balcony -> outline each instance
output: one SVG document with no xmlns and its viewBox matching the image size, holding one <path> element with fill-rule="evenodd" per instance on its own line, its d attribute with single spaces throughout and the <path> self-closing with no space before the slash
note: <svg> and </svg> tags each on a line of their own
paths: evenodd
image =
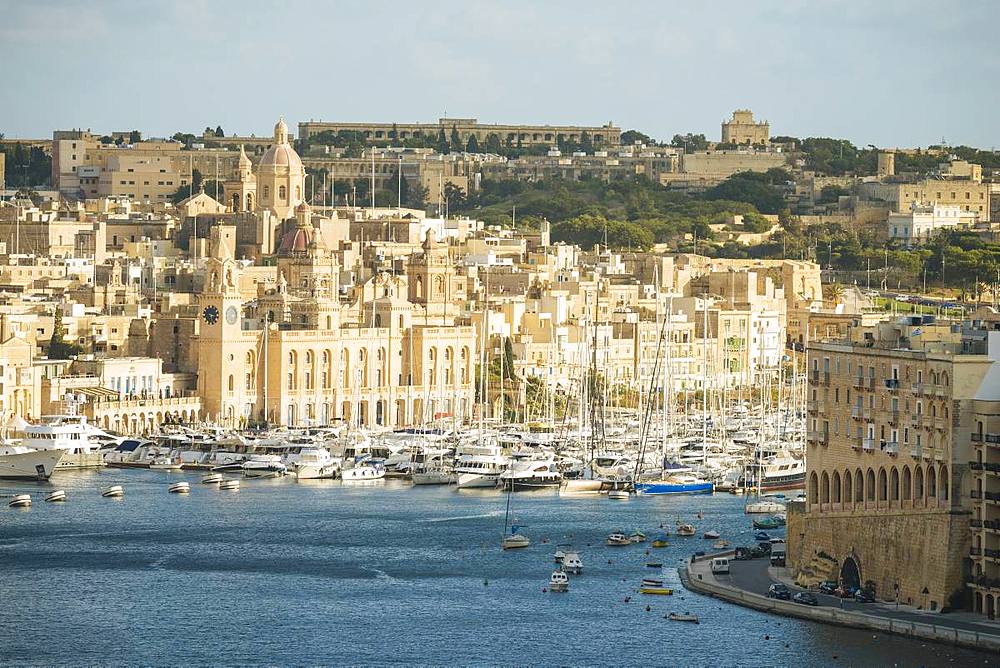
<svg viewBox="0 0 1000 668">
<path fill-rule="evenodd" d="M 981 548 L 974 547 L 970 547 L 970 556 L 982 556 L 982 552 Z"/>
<path fill-rule="evenodd" d="M 873 377 L 869 377 L 868 380 L 867 384 L 867 388 L 870 392 L 875 390 L 876 383 L 876 379 Z"/>
<path fill-rule="evenodd" d="M 893 410 L 889 412 L 888 419 L 889 423 L 893 425 L 898 425 L 900 418 L 900 412 L 897 408 L 897 410 Z"/>
<path fill-rule="evenodd" d="M 1000 445 L 1000 434 L 985 433 L 984 440 L 987 444 Z"/>
<path fill-rule="evenodd" d="M 915 428 L 920 428 L 922 425 L 923 415 L 920 413 L 913 413 L 910 417 L 910 424 Z"/>
<path fill-rule="evenodd" d="M 983 462 L 972 461 L 969 464 L 970 469 L 974 471 L 981 471 L 985 470 L 985 466 Z"/>
<path fill-rule="evenodd" d="M 886 379 L 884 382 L 886 388 L 893 392 L 898 392 L 900 387 L 900 383 L 898 379 L 893 378 L 891 379 Z"/>
<path fill-rule="evenodd" d="M 830 385 L 831 376 L 830 372 L 826 371 L 824 373 L 823 371 L 822 383 L 825 387 Z"/>
<path fill-rule="evenodd" d="M 863 451 L 870 452 L 874 451 L 875 442 L 873 438 L 864 438 L 862 442 Z"/>
<path fill-rule="evenodd" d="M 937 416 L 934 420 L 934 427 L 939 431 L 945 431 L 949 428 L 949 424 L 948 420 Z"/>
<path fill-rule="evenodd" d="M 911 386 L 912 393 L 916 396 L 919 396 L 923 391 L 923 383 L 916 383 Z"/>
<path fill-rule="evenodd" d="M 811 383 L 815 384 L 819 384 L 820 372 L 817 370 L 810 371 L 809 379 Z"/>
<path fill-rule="evenodd" d="M 897 455 L 899 452 L 899 443 L 896 441 L 890 441 L 886 442 L 884 450 L 887 453 L 891 455 Z"/>
<path fill-rule="evenodd" d="M 983 499 L 982 492 L 974 489 L 970 491 L 970 498 L 973 499 Z"/>
<path fill-rule="evenodd" d="M 861 376 L 857 376 L 853 382 L 853 387 L 856 389 L 863 389 L 865 386 L 865 379 Z"/>
<path fill-rule="evenodd" d="M 983 442 L 983 438 L 984 434 L 980 433 L 972 433 L 970 437 L 971 442 L 975 443 L 979 443 Z"/>
<path fill-rule="evenodd" d="M 970 527 L 973 528 L 983 528 L 983 521 L 981 520 L 975 519 L 971 519 L 970 522 Z"/>
<path fill-rule="evenodd" d="M 922 452 L 922 446 L 913 446 L 910 450 L 910 456 L 918 460 L 921 456 Z"/>
<path fill-rule="evenodd" d="M 862 407 L 856 406 L 851 409 L 851 415 L 852 419 L 859 420 L 863 420 L 866 416 L 866 410 Z"/>
<path fill-rule="evenodd" d="M 807 403 L 807 410 L 809 414 L 814 414 L 818 413 L 818 401 L 814 400 L 808 400 Z"/>
</svg>

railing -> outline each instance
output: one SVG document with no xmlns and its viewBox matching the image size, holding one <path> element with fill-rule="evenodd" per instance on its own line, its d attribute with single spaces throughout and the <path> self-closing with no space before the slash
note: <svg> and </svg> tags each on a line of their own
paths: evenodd
<svg viewBox="0 0 1000 668">
<path fill-rule="evenodd" d="M 971 461 L 969 464 L 970 469 L 974 471 L 980 471 L 985 470 L 984 462 Z"/>
<path fill-rule="evenodd" d="M 969 552 L 970 556 L 982 556 L 982 552 L 981 548 L 973 547 L 971 547 Z"/>
<path fill-rule="evenodd" d="M 897 410 L 890 410 L 888 419 L 891 424 L 898 424 L 900 417 L 900 412 L 897 408 Z"/>
<path fill-rule="evenodd" d="M 1000 445 L 1000 434 L 986 433 L 984 436 L 984 441 L 989 444 L 996 444 Z"/>
<path fill-rule="evenodd" d="M 810 413 L 814 413 L 818 412 L 818 401 L 814 400 L 808 400 L 807 403 L 807 411 Z"/>
<path fill-rule="evenodd" d="M 982 520 L 974 519 L 970 519 L 970 527 L 973 528 L 983 528 L 983 522 Z"/>
<path fill-rule="evenodd" d="M 974 489 L 970 491 L 970 498 L 975 499 L 983 499 L 982 492 Z"/>
<path fill-rule="evenodd" d="M 898 454 L 899 450 L 899 443 L 896 441 L 891 441 L 886 443 L 885 452 L 892 454 Z"/>
<path fill-rule="evenodd" d="M 870 392 L 875 390 L 876 380 L 873 376 L 868 378 L 867 388 Z"/>
<path fill-rule="evenodd" d="M 813 370 L 811 371 L 810 372 L 810 382 L 817 384 L 819 383 L 819 371 L 817 370 Z"/>
<path fill-rule="evenodd" d="M 914 458 L 920 458 L 922 449 L 920 446 L 913 446 L 910 450 L 910 455 Z"/>
<path fill-rule="evenodd" d="M 874 450 L 874 438 L 865 438 L 862 445 L 864 450 L 869 452 Z"/>
<path fill-rule="evenodd" d="M 830 384 L 831 376 L 830 372 L 826 371 L 823 373 L 823 377 L 822 381 L 824 386 L 829 386 Z"/>
<path fill-rule="evenodd" d="M 854 379 L 853 386 L 856 389 L 863 389 L 865 385 L 865 380 L 863 376 L 858 376 Z"/>
<path fill-rule="evenodd" d="M 851 411 L 851 417 L 854 419 L 863 419 L 865 415 L 864 407 L 854 406 Z"/>
<path fill-rule="evenodd" d="M 916 383 L 911 386 L 911 390 L 914 395 L 920 395 L 923 390 L 923 383 Z"/>
<path fill-rule="evenodd" d="M 884 380 L 886 388 L 894 392 L 899 390 L 900 384 L 898 379 L 893 378 Z"/>
<path fill-rule="evenodd" d="M 970 439 L 972 442 L 977 443 L 981 443 L 983 440 L 983 433 L 972 433 Z"/>
</svg>

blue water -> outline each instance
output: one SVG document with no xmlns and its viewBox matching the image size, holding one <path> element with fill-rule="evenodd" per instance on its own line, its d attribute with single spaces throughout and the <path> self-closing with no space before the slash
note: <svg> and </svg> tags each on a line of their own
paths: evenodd
<svg viewBox="0 0 1000 668">
<path fill-rule="evenodd" d="M 198 485 L 198 475 L 111 470 L 58 474 L 51 485 L 0 483 L 0 493 L 31 492 L 37 501 L 31 510 L 0 509 L 0 664 L 341 664 L 898 665 L 983 665 L 996 657 L 955 648 L 771 616 L 684 591 L 674 568 L 682 557 L 712 541 L 673 537 L 669 548 L 648 551 L 665 565 L 662 576 L 679 590 L 671 597 L 642 597 L 634 593 L 641 578 L 656 572 L 646 567 L 646 546 L 607 548 L 602 539 L 615 528 L 641 528 L 652 538 L 661 522 L 672 526 L 678 518 L 695 523 L 700 532 L 714 528 L 736 544 L 750 542 L 752 531 L 739 499 L 731 496 L 649 497 L 623 502 L 545 492 L 514 494 L 512 511 L 534 543 L 529 549 L 503 553 L 498 548 L 505 513 L 503 494 L 384 482 L 351 486 L 331 481 L 298 484 L 294 479 L 246 481 L 237 493 Z M 571 542 L 582 552 L 585 574 L 572 578 L 569 594 L 545 593 L 556 543 Z M 696 626 L 662 619 L 670 611 L 697 613 L 703 622 Z M 101 499 L 99 487 L 116 482 L 126 487 L 124 500 Z M 68 490 L 66 504 L 42 504 L 43 493 L 54 486 Z M 168 495 L 167 481 L 190 479 L 191 496 Z"/>
</svg>

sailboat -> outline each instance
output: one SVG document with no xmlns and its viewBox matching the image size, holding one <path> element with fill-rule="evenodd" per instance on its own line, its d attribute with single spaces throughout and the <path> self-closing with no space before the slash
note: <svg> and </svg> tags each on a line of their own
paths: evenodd
<svg viewBox="0 0 1000 668">
<path fill-rule="evenodd" d="M 502 550 L 525 548 L 530 545 L 530 540 L 527 536 L 518 533 L 520 526 L 510 524 L 510 507 L 512 490 L 508 488 L 507 495 L 504 529 L 501 544 Z"/>
</svg>

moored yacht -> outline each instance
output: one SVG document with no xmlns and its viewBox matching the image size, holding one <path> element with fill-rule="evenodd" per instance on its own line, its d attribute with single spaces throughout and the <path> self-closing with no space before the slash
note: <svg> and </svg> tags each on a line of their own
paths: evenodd
<svg viewBox="0 0 1000 668">
<path fill-rule="evenodd" d="M 48 449 L 38 450 L 20 445 L 0 446 L 0 479 L 48 480 L 63 455 L 64 450 Z"/>
<path fill-rule="evenodd" d="M 514 491 L 550 488 L 559 486 L 562 478 L 552 457 L 544 459 L 530 459 L 519 462 L 510 469 L 501 474 L 499 479 L 502 487 Z"/>
<path fill-rule="evenodd" d="M 23 428 L 24 435 L 20 445 L 38 450 L 62 450 L 63 454 L 56 468 L 60 470 L 67 469 L 99 468 L 105 466 L 100 449 L 102 444 L 93 438 L 96 435 L 109 436 L 100 430 L 88 425 L 85 415 L 63 415 L 43 416 L 41 423 L 34 425 L 28 424 Z"/>
</svg>

